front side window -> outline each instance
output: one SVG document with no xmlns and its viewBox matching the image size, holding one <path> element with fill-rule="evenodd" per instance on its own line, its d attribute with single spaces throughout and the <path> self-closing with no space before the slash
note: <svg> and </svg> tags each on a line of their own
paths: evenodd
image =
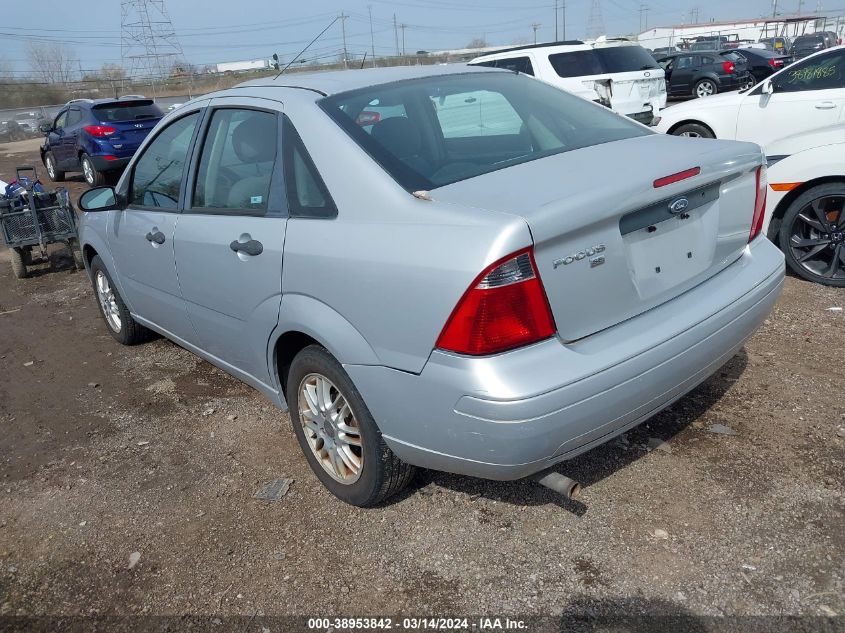
<svg viewBox="0 0 845 633">
<path fill-rule="evenodd" d="M 129 198 L 130 205 L 135 205 L 175 210 L 179 206 L 181 184 L 193 136 L 200 114 L 195 112 L 176 121 L 161 131 L 146 148 L 134 166 Z"/>
<path fill-rule="evenodd" d="M 82 118 L 82 112 L 78 109 L 71 109 L 68 114 L 67 125 L 68 127 L 73 126 L 81 122 Z"/>
<path fill-rule="evenodd" d="M 54 124 L 54 129 L 63 129 L 66 125 L 68 113 L 67 111 L 62 111 L 56 118 Z"/>
<path fill-rule="evenodd" d="M 324 98 L 319 103 L 329 116 L 403 187 L 410 191 L 427 190 L 536 159 L 589 146 L 651 134 L 635 123 L 595 104 L 549 85 L 517 74 L 483 72 L 430 77 L 369 87 Z M 408 116 L 377 122 L 369 132 L 356 123 L 356 116 L 374 102 L 403 103 Z"/>
<path fill-rule="evenodd" d="M 267 211 L 271 180 L 274 170 L 278 140 L 276 114 L 264 111 L 226 108 L 214 111 L 203 144 L 193 197 L 193 209 L 205 208 L 254 211 L 260 212 Z"/>
<path fill-rule="evenodd" d="M 834 53 L 817 57 L 794 64 L 774 78 L 774 87 L 776 92 L 796 92 L 800 91 L 845 88 L 845 51 L 839 50 Z"/>
</svg>

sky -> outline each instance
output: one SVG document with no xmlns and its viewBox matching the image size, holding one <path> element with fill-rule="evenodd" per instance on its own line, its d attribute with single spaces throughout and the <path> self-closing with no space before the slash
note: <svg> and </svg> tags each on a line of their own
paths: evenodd
<svg viewBox="0 0 845 633">
<path fill-rule="evenodd" d="M 552 41 L 555 36 L 555 0 L 306 0 L 164 0 L 187 62 L 200 66 L 219 62 L 270 57 L 275 52 L 287 61 L 342 12 L 349 16 L 345 21 L 348 54 L 359 59 L 370 49 L 370 10 L 373 18 L 373 36 L 377 56 L 396 53 L 393 17 L 406 28 L 398 30 L 400 48 L 403 34 L 407 53 L 465 47 L 474 38 L 484 38 L 489 45 L 533 42 L 536 23 L 538 41 Z M 0 27 L 0 67 L 22 77 L 29 73 L 26 49 L 27 41 L 60 42 L 73 50 L 82 72 L 99 69 L 105 63 L 121 64 L 121 0 L 42 0 L 39 4 L 47 18 L 25 19 L 26 12 L 9 11 Z M 700 21 L 741 19 L 772 15 L 772 0 L 600 0 L 605 31 L 612 36 L 639 32 L 642 19 L 649 27 L 689 22 L 691 11 L 697 7 Z M 566 5 L 566 37 L 581 38 L 586 34 L 589 9 L 594 0 L 558 0 Z M 342 28 L 339 20 L 305 53 L 305 58 L 336 58 L 342 48 Z M 822 1 L 822 13 L 845 11 L 845 0 Z M 800 0 L 778 0 L 779 12 L 796 14 Z M 804 13 L 816 10 L 817 0 L 803 0 Z M 564 37 L 559 23 L 559 37 Z"/>
</svg>

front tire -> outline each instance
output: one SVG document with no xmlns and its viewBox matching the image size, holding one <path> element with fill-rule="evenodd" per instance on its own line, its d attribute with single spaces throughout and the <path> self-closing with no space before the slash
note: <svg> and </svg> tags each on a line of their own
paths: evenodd
<svg viewBox="0 0 845 633">
<path fill-rule="evenodd" d="M 815 186 L 798 196 L 790 205 L 783 218 L 779 234 L 779 243 L 785 255 L 786 263 L 795 274 L 808 281 L 834 287 L 845 287 L 845 182 L 835 182 Z"/>
<path fill-rule="evenodd" d="M 65 172 L 58 169 L 55 159 L 51 152 L 47 152 L 44 157 L 44 161 L 48 176 L 52 182 L 61 182 L 65 180 Z"/>
<path fill-rule="evenodd" d="M 83 154 L 80 161 L 85 181 L 92 187 L 96 187 L 103 186 L 106 182 L 106 178 L 104 173 L 99 171 L 95 168 L 92 160 L 87 154 Z"/>
<path fill-rule="evenodd" d="M 133 345 L 147 341 L 151 336 L 151 331 L 137 323 L 133 318 L 114 285 L 100 257 L 96 255 L 91 262 L 91 276 L 95 294 L 97 298 L 101 313 L 113 338 L 123 345 Z"/>
<path fill-rule="evenodd" d="M 695 138 L 707 138 L 711 139 L 715 138 L 715 134 L 708 128 L 703 125 L 695 123 L 688 123 L 678 127 L 671 132 L 672 135 Z"/>
<path fill-rule="evenodd" d="M 710 79 L 702 79 L 694 85 L 693 94 L 696 98 L 701 98 L 717 94 L 718 88 L 715 82 Z"/>
<path fill-rule="evenodd" d="M 11 266 L 14 277 L 18 279 L 22 279 L 27 277 L 28 273 L 27 269 L 28 255 L 22 248 L 13 247 L 9 249 L 11 262 Z"/>
<path fill-rule="evenodd" d="M 384 442 L 382 435 L 356 387 L 338 362 L 322 346 L 312 345 L 302 350 L 294 359 L 288 373 L 286 391 L 291 419 L 297 439 L 313 472 L 325 487 L 338 498 L 352 505 L 363 507 L 375 505 L 402 490 L 411 480 L 415 471 L 414 467 L 401 461 Z"/>
</svg>

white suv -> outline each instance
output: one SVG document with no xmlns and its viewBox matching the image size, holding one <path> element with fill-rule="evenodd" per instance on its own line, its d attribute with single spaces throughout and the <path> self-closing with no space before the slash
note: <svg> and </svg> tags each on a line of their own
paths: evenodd
<svg viewBox="0 0 845 633">
<path fill-rule="evenodd" d="M 527 74 L 589 100 L 598 102 L 645 125 L 656 125 L 658 112 L 666 106 L 667 95 L 664 71 L 645 48 L 630 42 L 600 39 L 592 43 L 574 41 L 517 47 L 471 59 L 470 64 L 509 69 Z"/>
</svg>

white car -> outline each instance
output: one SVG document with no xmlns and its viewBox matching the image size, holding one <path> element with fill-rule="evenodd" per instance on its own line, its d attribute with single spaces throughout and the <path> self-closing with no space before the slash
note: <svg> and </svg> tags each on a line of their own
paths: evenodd
<svg viewBox="0 0 845 633">
<path fill-rule="evenodd" d="M 675 105 L 662 112 L 657 130 L 674 135 L 751 141 L 763 145 L 783 137 L 842 121 L 845 104 L 845 47 L 840 46 L 822 51 L 778 71 L 749 91 L 726 93 Z"/>
<path fill-rule="evenodd" d="M 845 287 L 845 122 L 789 137 L 774 142 L 765 147 L 768 163 L 768 178 L 769 186 L 764 224 L 768 237 L 784 251 L 787 263 L 794 272 L 805 279 L 830 286 Z"/>
<path fill-rule="evenodd" d="M 471 60 L 469 64 L 502 68 L 527 74 L 589 100 L 600 103 L 643 124 L 652 125 L 657 121 L 657 115 L 666 105 L 667 98 L 665 73 L 647 49 L 628 41 L 602 39 L 590 43 L 575 41 L 517 47 L 481 56 Z"/>
</svg>

